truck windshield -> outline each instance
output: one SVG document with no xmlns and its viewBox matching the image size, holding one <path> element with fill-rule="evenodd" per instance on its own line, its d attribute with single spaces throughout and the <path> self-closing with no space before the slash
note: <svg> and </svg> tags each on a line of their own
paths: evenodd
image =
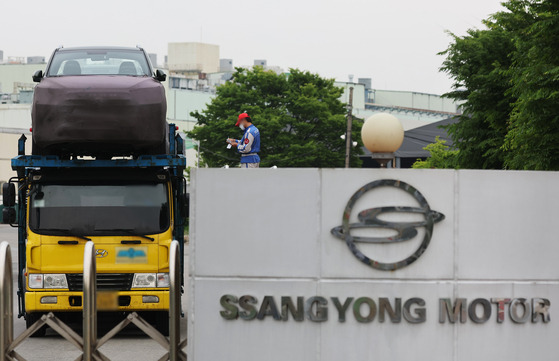
<svg viewBox="0 0 559 361">
<path fill-rule="evenodd" d="M 49 67 L 47 76 L 68 76 L 91 75 L 114 75 L 137 76 L 151 76 L 148 62 L 143 52 L 139 50 L 68 50 L 66 51 L 60 51 L 55 53 Z"/>
<path fill-rule="evenodd" d="M 161 233 L 169 228 L 169 205 L 166 184 L 128 184 L 126 185 L 35 185 L 30 192 L 29 221 L 30 228 L 35 232 L 42 234 L 88 236 L 97 235 L 140 235 Z"/>
</svg>

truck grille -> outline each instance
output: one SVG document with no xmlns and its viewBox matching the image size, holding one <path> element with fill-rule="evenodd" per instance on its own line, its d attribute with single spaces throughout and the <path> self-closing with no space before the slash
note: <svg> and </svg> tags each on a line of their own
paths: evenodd
<svg viewBox="0 0 559 361">
<path fill-rule="evenodd" d="M 123 291 L 130 290 L 132 284 L 133 278 L 134 273 L 122 273 L 116 274 L 102 273 L 98 273 L 97 276 L 97 290 L 116 290 Z M 83 291 L 83 274 L 66 274 L 67 279 L 70 292 L 71 291 Z"/>
</svg>

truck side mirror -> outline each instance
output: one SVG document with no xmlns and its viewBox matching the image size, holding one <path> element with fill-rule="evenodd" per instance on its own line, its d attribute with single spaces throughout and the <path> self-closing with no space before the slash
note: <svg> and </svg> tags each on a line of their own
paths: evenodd
<svg viewBox="0 0 559 361">
<path fill-rule="evenodd" d="M 156 70 L 155 79 L 161 82 L 165 81 L 167 76 L 162 70 L 158 69 Z"/>
<path fill-rule="evenodd" d="M 42 70 L 37 70 L 32 77 L 33 81 L 36 82 L 41 82 L 41 81 L 43 78 L 43 74 Z"/>
<path fill-rule="evenodd" d="M 2 211 L 2 223 L 7 224 L 12 224 L 16 223 L 16 212 L 15 208 L 10 207 L 8 208 L 4 208 Z"/>
<path fill-rule="evenodd" d="M 6 207 L 12 207 L 15 205 L 16 193 L 15 187 L 14 183 L 5 183 L 2 185 L 3 201 L 3 205 Z"/>
</svg>

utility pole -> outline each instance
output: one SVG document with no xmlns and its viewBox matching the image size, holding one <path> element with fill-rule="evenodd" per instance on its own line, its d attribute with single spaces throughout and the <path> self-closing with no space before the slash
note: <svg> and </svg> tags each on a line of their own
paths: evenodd
<svg viewBox="0 0 559 361">
<path fill-rule="evenodd" d="M 350 154 L 352 146 L 352 139 L 351 135 L 352 125 L 352 113 L 353 103 L 352 105 L 353 99 L 353 87 L 352 85 L 349 89 L 349 96 L 348 111 L 347 120 L 346 141 L 345 167 L 345 168 L 349 168 L 350 162 Z"/>
</svg>

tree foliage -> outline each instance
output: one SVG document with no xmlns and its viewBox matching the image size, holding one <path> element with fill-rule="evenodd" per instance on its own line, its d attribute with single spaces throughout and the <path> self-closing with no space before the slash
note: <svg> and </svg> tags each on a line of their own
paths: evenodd
<svg viewBox="0 0 559 361">
<path fill-rule="evenodd" d="M 339 99 L 343 90 L 334 86 L 334 80 L 321 78 L 318 74 L 291 69 L 289 74 L 277 74 L 257 66 L 252 70 L 237 68 L 231 80 L 217 88 L 216 95 L 204 111 L 191 113 L 199 123 L 188 135 L 200 142 L 200 153 L 204 163 L 212 168 L 227 165 L 236 166 L 240 158 L 234 149 L 226 149 L 225 139 L 231 137 L 239 139 L 241 135 L 239 128 L 234 127 L 238 114 L 246 111 L 260 131 L 261 137 L 261 167 L 343 167 L 345 160 L 345 141 L 339 137 L 346 132 L 346 107 Z M 359 153 L 361 146 L 352 148 L 350 165 L 360 166 Z M 354 121 L 351 137 L 361 143 L 359 121 Z"/>
<path fill-rule="evenodd" d="M 513 65 L 509 73 L 512 79 L 511 93 L 517 98 L 511 115 L 509 131 L 507 135 L 504 149 L 508 151 L 506 159 L 507 167 L 518 169 L 559 170 L 559 1 L 543 1 L 539 2 L 515 1 L 516 7 L 513 11 L 513 15 L 520 17 L 527 13 L 534 19 L 530 24 L 519 31 L 515 42 L 517 49 L 513 56 Z"/>
<path fill-rule="evenodd" d="M 412 168 L 417 169 L 432 169 L 457 168 L 457 157 L 460 151 L 456 150 L 451 150 L 449 146 L 446 144 L 446 140 L 441 140 L 437 135 L 435 143 L 430 144 L 422 149 L 429 151 L 430 156 L 424 160 L 418 159 L 412 166 Z"/>
<path fill-rule="evenodd" d="M 458 166 L 464 168 L 554 169 L 559 169 L 559 46 L 559 3 L 549 0 L 510 0 L 502 4 L 506 10 L 497 13 L 484 21 L 485 29 L 472 29 L 463 37 L 452 35 L 453 40 L 448 49 L 440 54 L 447 56 L 441 70 L 448 73 L 454 81 L 453 90 L 447 96 L 463 103 L 463 113 L 459 122 L 448 127 L 456 148 L 460 150 L 457 156 Z"/>
<path fill-rule="evenodd" d="M 504 152 L 502 148 L 507 131 L 507 124 L 514 100 L 508 93 L 509 87 L 509 77 L 505 72 L 510 66 L 512 62 L 508 55 L 515 49 L 510 34 L 504 29 L 486 20 L 487 30 L 472 29 L 468 31 L 466 36 L 461 37 L 451 34 L 453 41 L 447 50 L 440 54 L 447 55 L 441 70 L 450 74 L 454 81 L 453 90 L 447 96 L 462 104 L 462 114 L 459 122 L 449 125 L 448 130 L 454 142 L 454 146 L 460 150 L 457 156 L 457 162 L 461 168 L 504 168 Z"/>
</svg>

